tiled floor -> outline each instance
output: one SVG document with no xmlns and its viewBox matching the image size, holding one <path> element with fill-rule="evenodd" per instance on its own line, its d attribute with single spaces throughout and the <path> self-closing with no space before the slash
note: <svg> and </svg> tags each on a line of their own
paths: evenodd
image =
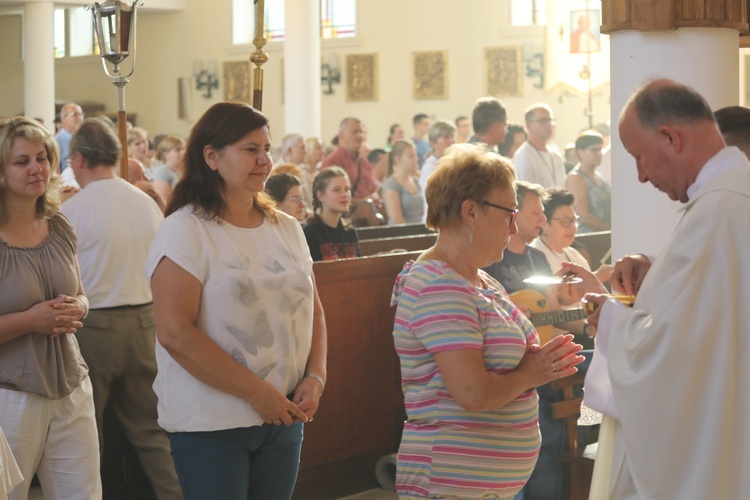
<svg viewBox="0 0 750 500">
<path fill-rule="evenodd" d="M 338 499 L 339 500 L 398 500 L 398 495 L 394 492 L 388 491 L 381 489 L 374 489 Z M 44 500 L 44 497 L 40 488 L 35 487 L 30 490 L 28 500 Z"/>
<path fill-rule="evenodd" d="M 381 489 L 375 489 L 345 497 L 338 500 L 397 500 L 398 496 L 396 492 L 388 491 Z"/>
</svg>

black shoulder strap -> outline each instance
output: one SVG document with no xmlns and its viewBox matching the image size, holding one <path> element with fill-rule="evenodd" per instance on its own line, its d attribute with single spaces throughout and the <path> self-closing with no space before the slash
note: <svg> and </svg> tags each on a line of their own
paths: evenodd
<svg viewBox="0 0 750 500">
<path fill-rule="evenodd" d="M 358 156 L 357 161 L 357 177 L 352 186 L 351 187 L 351 191 L 353 197 L 356 191 L 360 181 L 361 177 L 361 172 L 362 168 L 360 159 Z"/>
</svg>

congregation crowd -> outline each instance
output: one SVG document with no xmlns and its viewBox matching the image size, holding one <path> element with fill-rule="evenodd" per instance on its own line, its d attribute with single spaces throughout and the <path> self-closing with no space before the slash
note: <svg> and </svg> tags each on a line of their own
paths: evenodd
<svg viewBox="0 0 750 500">
<path fill-rule="evenodd" d="M 436 244 L 402 269 L 393 288 L 395 350 L 399 354 L 407 418 L 399 451 L 397 485 L 401 498 L 470 498 L 558 499 L 566 497 L 565 473 L 555 457 L 566 441 L 564 423 L 551 418 L 550 404 L 560 398 L 549 382 L 589 369 L 600 314 L 556 324 L 554 337 L 541 343 L 526 306 L 508 295 L 525 289 L 527 277 L 575 274 L 582 284 L 539 289 L 553 309 L 578 308 L 587 292 L 606 310 L 606 282 L 618 291 L 635 292 L 621 267 L 590 260 L 575 234 L 611 230 L 609 126 L 577 132 L 575 141 L 561 151 L 554 145 L 555 115 L 546 103 L 531 104 L 519 123 L 510 123 L 502 102 L 488 97 L 477 100 L 470 114 L 450 121 L 415 115 L 411 140 L 399 123 L 390 127 L 384 145 L 378 148 L 361 119 L 346 116 L 331 144 L 290 132 L 274 148 L 267 117 L 244 103 L 216 103 L 197 121 L 187 139 L 175 134 L 153 137 L 137 126 L 127 130 L 128 181 L 118 177 L 121 144 L 106 118 L 87 118 L 74 102 L 62 107 L 57 135 L 24 116 L 0 119 L 0 430 L 0 498 L 26 499 L 35 473 L 47 498 L 101 498 L 100 459 L 104 409 L 111 405 L 159 498 L 290 498 L 296 482 L 304 425 L 313 421 L 326 385 L 326 326 L 313 272 L 313 262 L 360 257 L 356 225 L 424 224 L 438 233 Z M 666 89 L 702 109 L 693 122 L 715 127 L 715 117 L 693 90 L 674 83 L 650 83 L 637 92 L 622 118 L 630 131 L 651 134 L 650 118 L 638 103 Z M 745 157 L 723 142 L 744 147 L 744 134 L 731 132 L 750 121 L 739 107 L 716 113 L 726 137 L 708 135 L 720 151 L 745 170 Z M 659 103 L 665 117 L 682 116 L 672 103 Z M 622 140 L 631 153 L 645 142 L 625 135 Z"/>
</svg>

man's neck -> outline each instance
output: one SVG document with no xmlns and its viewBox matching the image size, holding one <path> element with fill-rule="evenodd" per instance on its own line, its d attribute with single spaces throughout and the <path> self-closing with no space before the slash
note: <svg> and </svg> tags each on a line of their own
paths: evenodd
<svg viewBox="0 0 750 500">
<path fill-rule="evenodd" d="M 484 143 L 489 147 L 491 148 L 495 147 L 498 143 L 494 142 L 490 136 L 489 134 L 475 134 L 476 139 Z"/>
<path fill-rule="evenodd" d="M 414 138 L 421 141 L 422 140 L 424 139 L 425 134 L 423 133 L 415 132 Z"/>
<path fill-rule="evenodd" d="M 547 150 L 546 143 L 547 142 L 537 137 L 533 137 L 529 136 L 528 141 L 531 145 L 532 146 L 539 151 L 546 152 Z"/>
<path fill-rule="evenodd" d="M 343 146 L 341 146 L 346 152 L 349 157 L 353 159 L 357 159 L 359 151 L 359 148 L 352 150 Z"/>
<path fill-rule="evenodd" d="M 527 245 L 523 240 L 516 235 L 511 235 L 508 242 L 507 250 L 515 254 L 522 254 L 525 252 Z"/>
<path fill-rule="evenodd" d="M 84 168 L 76 171 L 76 180 L 83 189 L 90 183 L 101 180 L 113 179 L 117 178 L 116 169 L 114 166 L 99 166 L 92 169 L 88 168 Z"/>
</svg>

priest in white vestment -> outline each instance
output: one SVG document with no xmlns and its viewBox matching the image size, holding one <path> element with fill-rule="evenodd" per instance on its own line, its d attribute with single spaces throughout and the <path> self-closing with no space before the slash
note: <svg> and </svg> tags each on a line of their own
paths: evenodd
<svg viewBox="0 0 750 500">
<path fill-rule="evenodd" d="M 682 219 L 662 252 L 651 265 L 643 256 L 628 257 L 619 262 L 611 282 L 617 291 L 638 294 L 632 310 L 607 295 L 589 294 L 586 299 L 599 305 L 589 321 L 597 330 L 596 350 L 585 384 L 585 404 L 605 414 L 590 499 L 750 499 L 750 162 L 737 148 L 725 146 L 708 103 L 692 89 L 668 80 L 654 80 L 635 92 L 620 118 L 620 136 L 627 151 L 635 158 L 640 181 L 650 182 L 673 199 L 684 202 Z M 573 265 L 574 270 L 589 282 L 590 277 Z"/>
</svg>

